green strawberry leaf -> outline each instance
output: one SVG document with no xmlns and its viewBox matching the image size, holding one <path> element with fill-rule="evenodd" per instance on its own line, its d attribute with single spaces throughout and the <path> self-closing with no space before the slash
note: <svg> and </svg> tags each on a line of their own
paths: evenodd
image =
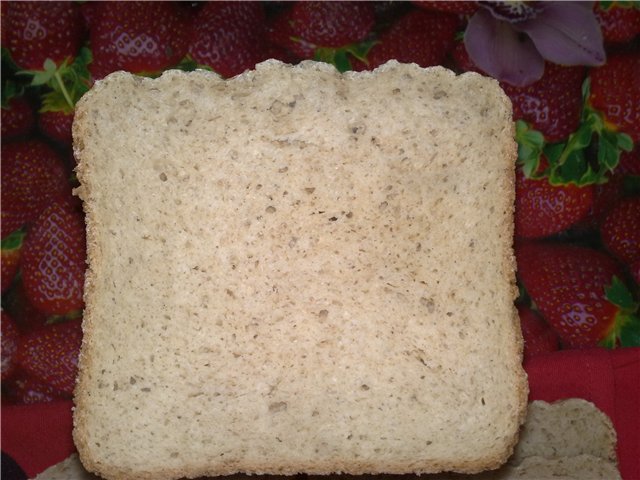
<svg viewBox="0 0 640 480">
<path fill-rule="evenodd" d="M 528 295 L 527 291 L 521 283 L 522 282 L 518 282 L 517 284 L 518 290 L 518 295 L 515 301 L 516 304 L 520 303 L 524 304 L 532 302 Z"/>
<path fill-rule="evenodd" d="M 584 174 L 584 170 L 582 167 L 584 162 L 583 153 L 579 150 L 567 153 L 568 151 L 565 146 L 559 156 L 554 160 L 549 161 L 550 166 L 549 171 L 549 183 L 556 185 L 564 183 L 568 177 L 576 181 Z"/>
<path fill-rule="evenodd" d="M 330 48 L 326 47 L 317 47 L 314 52 L 314 60 L 317 61 L 334 65 L 340 72 L 340 70 L 336 64 L 336 57 L 337 49 Z"/>
<path fill-rule="evenodd" d="M 62 65 L 54 70 L 50 79 L 47 84 L 50 90 L 42 96 L 42 105 L 41 112 L 54 111 L 61 111 L 68 114 L 72 113 L 78 100 L 89 90 L 91 82 L 91 77 L 88 67 L 92 60 L 92 56 L 91 52 L 88 48 L 82 47 L 71 65 L 65 61 Z"/>
<path fill-rule="evenodd" d="M 48 58 L 44 62 L 43 66 L 43 70 L 48 73 L 52 75 L 57 71 L 57 67 L 54 61 Z M 62 63 L 68 63 L 66 61 Z"/>
<path fill-rule="evenodd" d="M 207 65 L 199 64 L 197 64 L 197 70 L 203 70 L 207 71 L 214 72 L 214 69 L 211 67 Z"/>
<path fill-rule="evenodd" d="M 587 100 L 588 100 L 590 93 L 590 77 L 587 76 L 583 82 L 582 86 L 581 87 L 581 93 L 583 102 Z"/>
<path fill-rule="evenodd" d="M 610 134 L 600 136 L 599 146 L 597 155 L 598 163 L 611 172 L 615 169 L 619 161 L 619 152 L 616 145 L 615 139 L 611 138 Z"/>
<path fill-rule="evenodd" d="M 586 148 L 591 144 L 593 133 L 591 126 L 584 122 L 576 131 L 570 134 L 566 143 L 561 143 L 556 146 L 545 148 L 545 154 L 551 151 L 551 158 L 547 157 L 550 164 L 549 175 L 551 183 L 555 185 L 559 185 L 573 183 L 580 186 L 597 181 L 589 164 L 586 155 Z"/>
<path fill-rule="evenodd" d="M 77 74 L 84 78 L 90 78 L 90 73 L 88 69 L 88 65 L 93 61 L 93 55 L 90 49 L 86 47 L 82 47 L 78 53 L 73 63 L 74 69 Z"/>
<path fill-rule="evenodd" d="M 603 339 L 598 342 L 598 345 L 605 348 L 610 349 L 615 349 L 617 344 L 617 340 L 619 335 L 619 331 L 615 330 L 606 335 Z"/>
<path fill-rule="evenodd" d="M 545 143 L 543 134 L 539 131 L 535 130 L 526 122 L 519 119 L 516 123 L 516 140 L 518 144 L 518 163 L 522 166 L 524 174 L 528 178 L 540 178 L 538 171 L 541 157 Z"/>
<path fill-rule="evenodd" d="M 63 323 L 70 320 L 74 320 L 82 317 L 83 312 L 81 308 L 77 310 L 73 310 L 67 313 L 63 314 L 56 314 L 48 316 L 45 322 L 46 325 L 49 325 Z"/>
<path fill-rule="evenodd" d="M 23 82 L 22 79 L 14 74 L 20 69 L 12 60 L 9 50 L 3 46 L 0 50 L 1 52 L 2 77 L 1 92 L 1 106 L 8 109 L 10 100 L 23 95 L 30 84 L 25 77 Z"/>
<path fill-rule="evenodd" d="M 566 143 L 555 143 L 551 144 L 546 144 L 543 149 L 543 152 L 551 166 L 557 166 L 562 155 L 562 154 L 566 147 Z"/>
<path fill-rule="evenodd" d="M 48 58 L 44 62 L 42 70 L 22 70 L 17 72 L 17 75 L 24 75 L 32 77 L 31 82 L 31 86 L 40 86 L 48 84 L 54 77 L 58 69 L 54 61 Z M 69 63 L 65 60 L 60 68 L 67 68 L 65 67 Z"/>
<path fill-rule="evenodd" d="M 314 53 L 314 60 L 334 65 L 339 72 L 344 72 L 352 69 L 347 50 L 343 48 L 338 49 L 325 47 L 317 47 Z"/>
<path fill-rule="evenodd" d="M 612 130 L 606 123 L 601 113 L 591 108 L 588 101 L 590 93 L 590 82 L 588 78 L 582 84 L 583 108 L 579 128 L 570 135 L 565 142 L 546 143 L 542 134 L 534 130 L 525 122 L 519 119 L 516 123 L 516 139 L 518 143 L 518 159 L 527 178 L 539 178 L 548 177 L 550 183 L 557 186 L 571 184 L 579 186 L 606 183 L 607 175 L 615 169 L 619 162 L 621 151 L 630 151 L 633 147 L 633 140 L 624 133 Z M 542 172 L 538 171 L 542 154 L 548 159 L 549 167 Z"/>
<path fill-rule="evenodd" d="M 28 75 L 32 76 L 31 86 L 39 86 L 46 85 L 50 81 L 53 76 L 51 72 L 43 71 L 21 71 L 16 74 L 21 75 Z"/>
<path fill-rule="evenodd" d="M 629 8 L 640 9 L 640 1 L 636 0 L 621 1 L 617 0 L 601 0 L 599 3 L 600 8 L 604 10 L 608 10 L 613 7 L 620 8 Z"/>
<path fill-rule="evenodd" d="M 640 320 L 637 316 L 638 304 L 634 299 L 632 294 L 622 280 L 618 277 L 614 276 L 610 285 L 605 288 L 605 298 L 620 309 L 617 313 L 609 331 L 599 344 L 606 348 L 615 348 L 620 344 L 624 346 L 640 345 L 640 343 L 634 343 L 640 341 Z"/>
<path fill-rule="evenodd" d="M 613 324 L 611 328 L 607 333 L 598 343 L 601 347 L 613 349 L 619 346 L 640 346 L 640 320 L 635 314 L 619 312 L 616 316 Z"/>
<path fill-rule="evenodd" d="M 25 70 L 17 72 L 17 75 L 27 76 L 31 77 L 31 86 L 47 87 L 42 97 L 42 105 L 41 112 L 52 111 L 62 111 L 66 113 L 72 113 L 77 102 L 90 88 L 91 76 L 87 66 L 92 60 L 91 51 L 86 47 L 82 47 L 71 64 L 67 59 L 59 66 L 49 58 L 43 64 L 43 70 Z"/>
<path fill-rule="evenodd" d="M 338 71 L 342 73 L 351 70 L 352 68 L 351 62 L 350 62 L 347 51 L 340 49 L 335 52 L 334 60 L 334 64 L 338 70 Z"/>
<path fill-rule="evenodd" d="M 610 302 L 617 306 L 624 312 L 634 312 L 637 310 L 638 306 L 633 297 L 630 291 L 620 278 L 614 275 L 611 285 L 605 288 L 605 298 Z"/>
<path fill-rule="evenodd" d="M 627 195 L 631 196 L 632 195 L 640 195 L 640 175 L 625 175 L 623 182 L 623 192 Z"/>
<path fill-rule="evenodd" d="M 623 347 L 635 347 L 640 346 L 640 318 L 634 315 L 631 315 L 627 322 L 623 326 L 620 331 L 620 345 Z"/>
<path fill-rule="evenodd" d="M 366 58 L 371 48 L 378 42 L 375 40 L 366 40 L 364 41 L 355 43 L 338 48 L 322 47 L 317 47 L 314 52 L 314 60 L 334 65 L 341 73 L 352 70 L 352 66 L 350 58 L 352 56 L 361 61 L 367 62 Z"/>
<path fill-rule="evenodd" d="M 366 40 L 356 43 L 344 47 L 345 50 L 352 55 L 357 59 L 363 62 L 367 63 L 367 57 L 369 52 L 374 45 L 376 45 L 380 41 L 371 39 L 372 40 Z"/>
<path fill-rule="evenodd" d="M 3 251 L 14 250 L 21 248 L 26 232 L 20 229 L 13 232 L 6 237 L 1 240 L 1 248 Z"/>
<path fill-rule="evenodd" d="M 590 166 L 586 159 L 584 150 L 577 150 L 572 152 L 566 157 L 562 159 L 563 163 L 558 165 L 554 165 L 550 168 L 548 180 L 551 185 L 565 185 L 570 182 L 579 186 L 597 183 L 599 176 Z"/>
<path fill-rule="evenodd" d="M 21 96 L 24 92 L 24 87 L 16 82 L 9 78 L 7 78 L 2 80 L 1 95 L 1 108 L 9 108 L 9 103 L 11 99 Z"/>
<path fill-rule="evenodd" d="M 189 72 L 194 71 L 199 68 L 199 64 L 188 55 L 186 55 L 174 68 L 185 71 Z"/>
<path fill-rule="evenodd" d="M 12 58 L 11 54 L 8 48 L 4 47 L 1 47 L 1 58 L 3 70 L 3 75 L 11 74 L 16 72 L 21 69 L 15 64 Z"/>
<path fill-rule="evenodd" d="M 187 54 L 179 63 L 171 68 L 173 68 L 185 71 L 205 70 L 207 71 L 214 72 L 214 69 L 208 65 L 198 64 L 191 56 Z"/>
<path fill-rule="evenodd" d="M 618 147 L 627 152 L 632 151 L 634 147 L 634 143 L 631 137 L 624 133 L 620 132 L 615 134 L 616 140 Z"/>
<path fill-rule="evenodd" d="M 328 63 L 332 63 L 335 56 L 335 49 L 326 47 L 317 47 L 314 52 L 314 60 L 323 62 Z"/>
</svg>

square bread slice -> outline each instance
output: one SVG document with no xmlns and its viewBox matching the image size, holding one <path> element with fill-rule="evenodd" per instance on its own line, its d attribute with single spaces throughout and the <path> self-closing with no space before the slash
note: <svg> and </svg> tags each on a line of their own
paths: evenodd
<svg viewBox="0 0 640 480">
<path fill-rule="evenodd" d="M 88 267 L 85 292 L 84 335 L 76 394 L 74 438 L 85 467 L 109 479 L 163 479 L 237 473 L 419 473 L 445 471 L 475 472 L 500 466 L 510 456 L 526 411 L 527 383 L 521 364 L 522 339 L 513 302 L 516 292 L 512 246 L 515 146 L 510 102 L 495 81 L 472 73 L 459 76 L 441 67 L 427 69 L 391 62 L 373 72 L 340 74 L 330 66 L 309 61 L 295 67 L 269 60 L 246 74 L 225 81 L 213 73 L 168 71 L 155 80 L 118 72 L 97 83 L 78 105 L 73 131 L 79 189 L 87 217 Z"/>
</svg>

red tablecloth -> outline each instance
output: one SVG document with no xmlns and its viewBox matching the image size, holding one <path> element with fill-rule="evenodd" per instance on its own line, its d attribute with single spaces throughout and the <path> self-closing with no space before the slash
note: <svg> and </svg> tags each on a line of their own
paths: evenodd
<svg viewBox="0 0 640 480">
<path fill-rule="evenodd" d="M 532 359 L 526 366 L 530 385 L 530 400 L 554 401 L 565 398 L 579 397 L 593 402 L 611 418 L 618 434 L 618 454 L 620 470 L 624 480 L 640 480 L 640 348 L 628 348 L 614 351 L 607 351 L 603 349 L 563 351 Z M 72 422 L 70 401 L 34 406 L 5 406 L 2 411 L 2 450 L 14 458 L 31 478 L 49 466 L 61 461 L 75 451 L 71 436 Z"/>
</svg>

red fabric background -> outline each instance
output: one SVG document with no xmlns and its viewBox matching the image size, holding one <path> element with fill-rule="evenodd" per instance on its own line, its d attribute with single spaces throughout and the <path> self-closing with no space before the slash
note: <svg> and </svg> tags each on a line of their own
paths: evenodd
<svg viewBox="0 0 640 480">
<path fill-rule="evenodd" d="M 591 401 L 611 418 L 618 434 L 618 454 L 620 471 L 624 480 L 640 480 L 640 348 L 627 348 L 613 351 L 599 349 L 587 350 L 568 350 L 534 358 L 526 365 L 530 387 L 530 400 L 554 401 L 565 398 L 579 397 Z M 71 436 L 72 424 L 71 412 L 72 406 L 70 401 L 32 406 L 4 406 L 2 412 L 2 450 L 14 458 L 31 478 L 50 466 L 63 460 L 75 451 Z"/>
</svg>

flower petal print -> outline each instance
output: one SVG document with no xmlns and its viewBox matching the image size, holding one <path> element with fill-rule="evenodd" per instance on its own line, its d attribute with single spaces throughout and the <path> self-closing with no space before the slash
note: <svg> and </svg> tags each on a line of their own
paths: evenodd
<svg viewBox="0 0 640 480">
<path fill-rule="evenodd" d="M 533 83 L 541 77 L 544 71 L 544 59 L 563 65 L 579 65 L 596 66 L 604 64 L 606 59 L 601 31 L 590 2 L 481 2 L 482 9 L 478 10 L 470 19 L 464 38 L 465 46 L 472 60 L 484 71 L 499 80 L 518 86 L 523 86 Z"/>
<path fill-rule="evenodd" d="M 518 86 L 522 86 L 530 84 L 541 78 L 544 71 L 544 60 L 529 37 L 523 35 L 513 29 L 510 23 L 496 19 L 488 10 L 480 9 L 470 19 L 465 33 L 464 40 L 465 47 L 470 57 L 477 66 L 489 75 L 499 80 Z"/>
<path fill-rule="evenodd" d="M 540 12 L 537 18 L 515 24 L 516 28 L 527 33 L 542 56 L 551 62 L 569 66 L 578 65 L 595 66 L 604 65 L 606 58 L 603 43 L 603 37 L 591 3 L 585 2 L 558 2 L 553 1 L 542 3 Z"/>
</svg>

